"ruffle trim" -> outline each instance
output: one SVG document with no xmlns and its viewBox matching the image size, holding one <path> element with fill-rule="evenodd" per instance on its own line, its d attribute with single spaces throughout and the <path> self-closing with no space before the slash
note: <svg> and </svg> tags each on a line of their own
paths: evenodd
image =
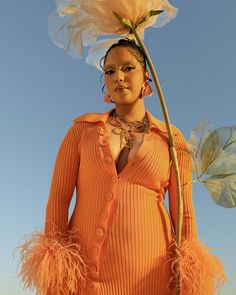
<svg viewBox="0 0 236 295">
<path fill-rule="evenodd" d="M 37 295 L 41 294 L 54 294 L 61 295 L 78 294 L 85 287 L 88 273 L 87 265 L 83 256 L 81 253 L 81 246 L 77 242 L 73 240 L 73 233 L 62 234 L 57 232 L 53 234 L 47 235 L 41 232 L 35 231 L 27 237 L 24 244 L 17 248 L 20 254 L 19 273 L 25 288 L 35 289 Z"/>
<path fill-rule="evenodd" d="M 169 286 L 171 285 L 171 288 L 175 288 L 179 285 L 180 295 L 214 295 L 217 290 L 220 295 L 220 290 L 224 284 L 227 278 L 226 277 L 223 266 L 218 257 L 211 253 L 209 248 L 203 243 L 198 241 L 184 240 L 181 244 L 180 250 L 177 246 L 176 241 L 173 241 L 170 247 L 170 252 L 171 258 L 169 262 L 171 265 L 171 276 Z M 178 251 L 178 255 L 176 254 Z"/>
</svg>

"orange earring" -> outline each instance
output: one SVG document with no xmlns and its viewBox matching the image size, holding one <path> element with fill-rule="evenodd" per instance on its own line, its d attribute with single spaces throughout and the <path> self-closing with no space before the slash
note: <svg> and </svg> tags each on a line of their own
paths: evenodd
<svg viewBox="0 0 236 295">
<path fill-rule="evenodd" d="M 107 92 L 106 92 L 103 98 L 103 101 L 108 104 L 113 103 L 114 103 L 111 99 L 111 97 L 109 93 Z"/>
<path fill-rule="evenodd" d="M 152 96 L 153 92 L 153 90 L 150 84 L 146 81 L 144 81 L 142 85 L 142 87 L 141 91 L 142 97 L 147 96 Z"/>
</svg>

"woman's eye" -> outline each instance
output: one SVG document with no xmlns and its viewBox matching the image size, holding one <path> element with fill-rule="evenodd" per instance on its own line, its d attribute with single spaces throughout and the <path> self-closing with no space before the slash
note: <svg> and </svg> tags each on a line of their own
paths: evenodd
<svg viewBox="0 0 236 295">
<path fill-rule="evenodd" d="M 107 70 L 106 72 L 105 70 L 105 75 L 110 75 L 114 73 L 114 70 Z"/>
<path fill-rule="evenodd" d="M 131 71 L 135 68 L 131 66 L 127 66 L 127 68 L 126 66 L 124 70 L 127 71 Z"/>
</svg>

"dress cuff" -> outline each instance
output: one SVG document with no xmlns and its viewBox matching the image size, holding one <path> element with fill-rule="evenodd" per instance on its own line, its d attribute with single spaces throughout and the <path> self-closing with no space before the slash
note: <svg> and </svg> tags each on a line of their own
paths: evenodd
<svg viewBox="0 0 236 295">
<path fill-rule="evenodd" d="M 177 245 L 175 239 L 172 243 L 170 247 L 170 258 L 169 262 L 171 266 L 171 273 L 172 273 L 170 281 L 171 288 L 176 288 L 177 285 L 181 295 L 214 295 L 216 290 L 221 288 L 226 281 L 226 277 L 223 266 L 218 257 L 211 253 L 209 248 L 203 243 L 195 240 L 186 239 L 182 241 L 180 248 Z"/>
<path fill-rule="evenodd" d="M 82 254 L 80 244 L 73 240 L 73 233 L 69 232 L 67 234 L 63 234 L 56 232 L 48 234 L 47 235 L 41 232 L 35 231 L 27 237 L 25 243 L 18 248 L 20 253 L 19 276 L 20 276 L 25 288 L 34 289 L 36 290 L 36 294 L 54 294 L 63 295 L 76 294 L 82 290 L 85 286 L 88 272 L 86 263 Z"/>
</svg>

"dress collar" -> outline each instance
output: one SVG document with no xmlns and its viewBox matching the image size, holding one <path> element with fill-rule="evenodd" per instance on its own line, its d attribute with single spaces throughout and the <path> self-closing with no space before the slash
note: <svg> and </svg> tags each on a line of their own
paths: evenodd
<svg viewBox="0 0 236 295">
<path fill-rule="evenodd" d="M 78 122 L 84 122 L 97 123 L 101 122 L 105 123 L 107 120 L 109 116 L 114 110 L 115 109 L 112 109 L 108 111 L 103 113 L 90 113 L 84 114 L 74 119 L 73 122 L 77 123 Z M 150 112 L 146 110 L 146 113 L 149 125 L 149 131 L 153 131 L 156 132 L 160 131 L 164 133 L 167 133 L 167 130 L 165 122 L 159 120 L 154 117 Z M 172 131 L 174 135 L 177 135 L 177 131 L 176 128 L 172 128 Z"/>
</svg>

